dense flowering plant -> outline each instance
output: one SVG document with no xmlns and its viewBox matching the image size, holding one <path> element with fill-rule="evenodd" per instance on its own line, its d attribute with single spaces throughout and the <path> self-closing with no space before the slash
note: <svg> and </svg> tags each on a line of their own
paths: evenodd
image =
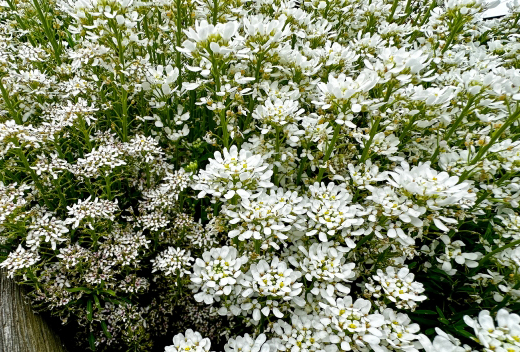
<svg viewBox="0 0 520 352">
<path fill-rule="evenodd" d="M 57 316 L 80 336 L 74 342 L 84 349 L 112 351 L 342 351 L 407 352 L 520 351 L 520 266 L 520 2 L 510 1 L 508 16 L 485 20 L 482 13 L 495 5 L 481 0 L 312 0 L 300 2 L 277 0 L 0 0 L 0 267 L 25 287 L 34 306 Z"/>
</svg>

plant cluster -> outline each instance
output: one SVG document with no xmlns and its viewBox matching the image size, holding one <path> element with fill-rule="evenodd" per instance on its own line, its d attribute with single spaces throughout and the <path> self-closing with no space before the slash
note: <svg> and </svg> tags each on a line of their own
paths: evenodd
<svg viewBox="0 0 520 352">
<path fill-rule="evenodd" d="M 80 335 L 75 342 L 90 350 L 179 351 L 302 351 L 417 352 L 520 351 L 520 262 L 520 2 L 512 0 L 505 18 L 485 20 L 482 13 L 494 5 L 482 0 L 311 0 L 298 3 L 291 0 L 1 0 L 0 9 L 0 267 L 26 288 L 34 306 L 57 316 Z M 175 335 L 172 344 L 165 347 L 160 338 Z"/>
</svg>

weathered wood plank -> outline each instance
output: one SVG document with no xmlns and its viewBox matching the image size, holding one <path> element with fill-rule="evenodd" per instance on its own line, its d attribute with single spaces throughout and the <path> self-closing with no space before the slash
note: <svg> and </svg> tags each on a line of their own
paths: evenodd
<svg viewBox="0 0 520 352">
<path fill-rule="evenodd" d="M 4 269 L 0 273 L 0 352 L 66 352 L 59 338 L 45 322 L 42 317 L 34 313 L 29 304 L 25 303 L 22 290 L 13 280 L 7 278 Z"/>
</svg>

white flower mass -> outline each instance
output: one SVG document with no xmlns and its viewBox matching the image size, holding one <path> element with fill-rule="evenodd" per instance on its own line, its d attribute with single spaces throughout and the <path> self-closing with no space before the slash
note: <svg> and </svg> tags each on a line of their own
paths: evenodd
<svg viewBox="0 0 520 352">
<path fill-rule="evenodd" d="M 168 352 L 337 352 L 520 352 L 520 59 L 520 1 L 462 0 L 0 0 L 0 269 L 25 288 L 33 307 L 56 316 L 74 333 L 63 338 L 69 350 Z"/>
</svg>

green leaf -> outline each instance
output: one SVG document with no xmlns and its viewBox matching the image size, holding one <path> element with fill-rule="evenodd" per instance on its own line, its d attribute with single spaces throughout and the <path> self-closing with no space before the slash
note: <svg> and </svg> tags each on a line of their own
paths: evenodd
<svg viewBox="0 0 520 352">
<path fill-rule="evenodd" d="M 436 321 L 431 319 L 429 319 L 419 316 L 411 316 L 410 318 L 415 322 L 417 322 L 430 325 L 437 325 Z"/>
<path fill-rule="evenodd" d="M 436 309 L 437 313 L 443 318 L 445 319 L 445 317 L 441 309 L 437 306 Z"/>
<path fill-rule="evenodd" d="M 431 314 L 435 315 L 438 314 L 434 311 L 430 310 L 415 310 L 414 313 L 419 314 Z"/>
<path fill-rule="evenodd" d="M 89 342 L 91 350 L 94 351 L 96 350 L 95 345 L 95 338 L 93 332 L 90 332 L 89 338 Z"/>
<path fill-rule="evenodd" d="M 66 290 L 69 292 L 76 292 L 83 291 L 87 293 L 91 293 L 92 291 L 92 290 L 85 287 L 76 287 L 74 288 L 67 288 Z"/>
<path fill-rule="evenodd" d="M 87 303 L 87 317 L 89 321 L 92 321 L 93 319 L 93 313 L 92 300 L 89 299 Z"/>
<path fill-rule="evenodd" d="M 432 335 L 436 333 L 435 328 L 429 328 L 431 329 L 427 329 L 425 332 L 426 335 Z"/>
<path fill-rule="evenodd" d="M 108 330 L 107 326 L 105 321 L 102 321 L 101 324 L 102 328 L 104 332 L 107 337 L 107 338 L 111 339 L 112 337 Z"/>
<path fill-rule="evenodd" d="M 96 306 L 100 309 L 102 309 L 99 299 L 97 295 L 93 295 Z"/>
<path fill-rule="evenodd" d="M 457 332 L 462 335 L 468 338 L 473 339 L 474 337 L 475 336 L 470 333 L 466 331 L 461 329 L 457 329 Z"/>
<path fill-rule="evenodd" d="M 449 321 L 447 319 L 443 318 L 440 318 L 439 316 L 438 320 L 445 325 L 451 325 Z"/>
</svg>

